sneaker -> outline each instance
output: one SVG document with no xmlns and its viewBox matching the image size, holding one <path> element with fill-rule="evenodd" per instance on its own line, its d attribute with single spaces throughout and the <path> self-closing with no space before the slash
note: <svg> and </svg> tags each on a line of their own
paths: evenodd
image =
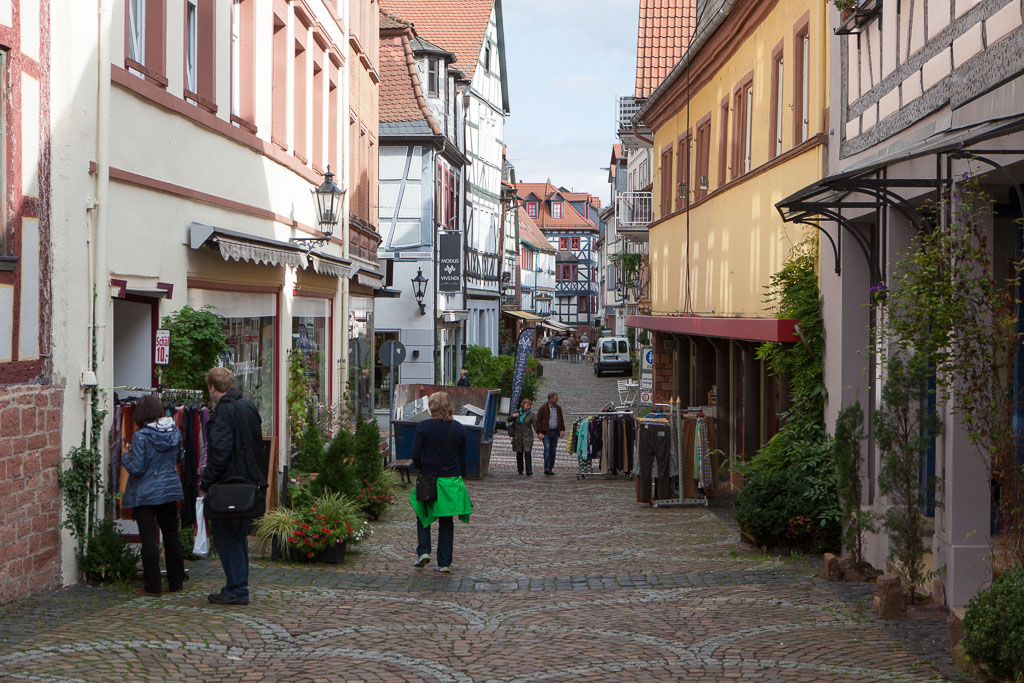
<svg viewBox="0 0 1024 683">
<path fill-rule="evenodd" d="M 240 597 L 227 594 L 223 592 L 217 593 L 208 594 L 208 602 L 215 604 L 238 605 L 247 605 L 249 601 L 248 597 Z"/>
<path fill-rule="evenodd" d="M 419 557 L 413 566 L 416 568 L 422 568 L 427 565 L 430 561 L 430 556 L 426 554 Z"/>
<path fill-rule="evenodd" d="M 437 566 L 436 571 L 443 573 L 450 573 L 450 567 L 444 566 L 446 567 L 438 567 Z"/>
</svg>

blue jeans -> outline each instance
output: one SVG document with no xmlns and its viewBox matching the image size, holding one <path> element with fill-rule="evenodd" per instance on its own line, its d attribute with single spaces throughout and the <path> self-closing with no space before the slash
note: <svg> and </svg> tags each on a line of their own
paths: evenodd
<svg viewBox="0 0 1024 683">
<path fill-rule="evenodd" d="M 249 568 L 248 537 L 250 525 L 250 519 L 211 519 L 211 530 L 216 550 L 219 555 L 227 583 L 222 591 L 226 594 L 234 597 L 249 598 L 248 580 Z"/>
<path fill-rule="evenodd" d="M 451 565 L 453 554 L 454 518 L 450 516 L 438 518 L 437 561 L 439 567 L 447 567 Z M 416 551 L 417 556 L 430 555 L 431 551 L 431 532 L 429 526 L 424 527 L 417 516 L 417 529 L 418 543 Z"/>
<path fill-rule="evenodd" d="M 559 434 L 558 430 L 550 430 L 543 436 L 544 452 L 544 469 L 553 471 L 555 463 Z"/>
</svg>

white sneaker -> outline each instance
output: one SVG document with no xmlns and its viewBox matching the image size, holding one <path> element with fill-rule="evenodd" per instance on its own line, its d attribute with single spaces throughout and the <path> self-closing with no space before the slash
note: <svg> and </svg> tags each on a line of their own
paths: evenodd
<svg viewBox="0 0 1024 683">
<path fill-rule="evenodd" d="M 427 565 L 430 561 L 430 556 L 426 554 L 420 556 L 413 566 L 416 568 L 422 568 Z"/>
</svg>

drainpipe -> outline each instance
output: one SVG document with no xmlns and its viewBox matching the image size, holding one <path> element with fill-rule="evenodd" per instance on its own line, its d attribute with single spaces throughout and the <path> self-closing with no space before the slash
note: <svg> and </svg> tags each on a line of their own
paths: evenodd
<svg viewBox="0 0 1024 683">
<path fill-rule="evenodd" d="M 93 268 L 92 288 L 87 294 L 90 299 L 91 332 L 87 347 L 88 369 L 97 371 L 98 386 L 104 386 L 106 378 L 105 365 L 103 371 L 99 371 L 100 361 L 106 359 L 108 286 L 109 277 L 106 244 L 108 224 L 109 174 L 109 118 L 111 84 L 110 77 L 110 46 L 106 28 L 110 23 L 111 4 L 115 0 L 98 0 L 97 32 L 98 44 L 96 129 L 95 158 L 97 167 L 96 190 L 96 208 L 92 225 L 90 264 Z M 90 420 L 93 405 L 101 400 L 98 389 L 94 387 L 88 391 L 86 420 Z M 95 368 L 92 358 L 94 350 L 98 357 Z"/>
</svg>

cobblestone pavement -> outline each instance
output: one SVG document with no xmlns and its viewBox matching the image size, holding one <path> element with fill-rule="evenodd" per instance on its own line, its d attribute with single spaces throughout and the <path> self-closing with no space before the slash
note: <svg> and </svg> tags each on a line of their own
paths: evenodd
<svg viewBox="0 0 1024 683">
<path fill-rule="evenodd" d="M 93 680 L 491 681 L 586 680 L 647 681 L 788 680 L 799 681 L 936 680 L 952 673 L 942 618 L 923 618 L 890 625 L 869 616 L 870 587 L 828 584 L 813 577 L 807 560 L 766 558 L 744 545 L 722 511 L 713 508 L 650 508 L 636 504 L 631 481 L 615 479 L 576 480 L 572 475 L 519 477 L 512 468 L 494 467 L 489 478 L 468 484 L 476 510 L 469 525 L 457 523 L 452 575 L 411 568 L 415 538 L 413 516 L 407 505 L 399 505 L 375 527 L 375 534 L 338 567 L 281 564 L 254 556 L 251 579 L 253 598 L 249 606 L 213 606 L 204 597 L 219 588 L 222 576 L 215 560 L 190 563 L 192 577 L 184 591 L 156 599 L 136 597 L 126 592 L 80 586 L 0 608 L 0 677 L 50 681 Z M 575 376 L 580 394 L 604 391 L 606 379 L 590 385 Z M 565 380 L 558 368 L 548 372 L 549 382 Z"/>
</svg>

